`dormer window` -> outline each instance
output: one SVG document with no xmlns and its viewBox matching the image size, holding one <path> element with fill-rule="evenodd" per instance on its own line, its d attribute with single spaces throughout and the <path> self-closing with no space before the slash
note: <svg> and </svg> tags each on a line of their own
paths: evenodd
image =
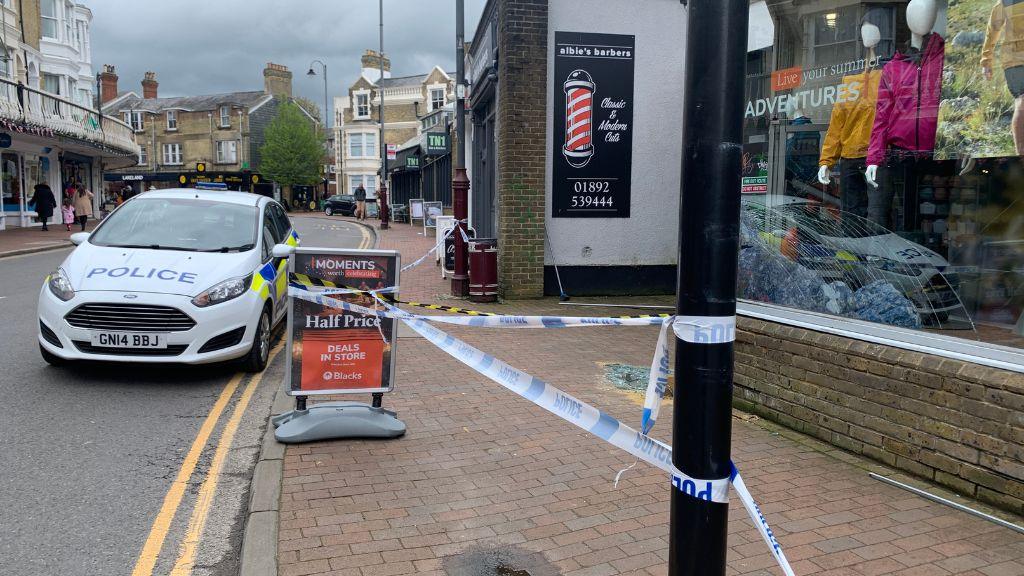
<svg viewBox="0 0 1024 576">
<path fill-rule="evenodd" d="M 369 94 L 367 93 L 355 94 L 356 103 L 355 108 L 355 117 L 360 118 L 366 118 L 370 116 L 370 111 Z"/>
<path fill-rule="evenodd" d="M 445 90 L 442 88 L 432 88 L 430 91 L 430 111 L 434 111 L 443 108 L 445 104 Z"/>
</svg>

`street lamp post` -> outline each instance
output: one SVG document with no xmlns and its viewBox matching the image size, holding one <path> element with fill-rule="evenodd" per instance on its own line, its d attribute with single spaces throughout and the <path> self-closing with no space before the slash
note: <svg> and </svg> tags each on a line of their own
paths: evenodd
<svg viewBox="0 0 1024 576">
<path fill-rule="evenodd" d="M 684 74 L 679 246 L 676 314 L 685 324 L 707 328 L 676 331 L 675 374 L 675 400 L 673 407 L 672 464 L 689 477 L 712 480 L 730 478 L 731 421 L 737 281 L 736 269 L 739 250 L 740 185 L 748 0 L 690 0 L 688 7 Z M 672 487 L 670 501 L 669 576 L 722 576 L 726 573 L 728 504 L 713 502 L 684 492 L 684 488 Z"/>
<path fill-rule="evenodd" d="M 379 98 L 380 143 L 381 155 L 381 172 L 379 178 L 379 189 L 378 196 L 379 210 L 381 222 L 380 229 L 385 230 L 389 228 L 389 212 L 387 200 L 387 146 L 384 135 L 384 89 L 383 85 L 384 73 L 384 36 L 383 13 L 383 0 L 379 0 L 379 59 L 380 77 L 378 82 Z"/>
<path fill-rule="evenodd" d="M 464 0 L 456 0 L 456 132 L 457 144 L 455 148 L 454 173 L 452 184 L 453 196 L 453 209 L 456 225 L 466 230 L 468 221 L 468 192 L 470 185 L 465 166 L 465 101 L 464 38 Z M 461 233 L 454 233 L 455 263 L 451 286 L 452 296 L 465 297 L 469 292 L 468 259 L 468 245 Z"/>
<path fill-rule="evenodd" d="M 314 59 L 311 63 L 306 76 L 316 76 L 316 72 L 313 67 L 313 64 L 320 64 L 323 71 L 324 95 L 324 115 L 322 123 L 324 130 L 325 143 L 329 141 L 330 135 L 329 131 L 331 118 L 329 106 L 328 93 L 327 64 L 318 59 Z M 326 197 L 329 190 L 328 182 L 330 177 L 329 173 L 324 173 L 324 186 L 323 197 Z"/>
</svg>

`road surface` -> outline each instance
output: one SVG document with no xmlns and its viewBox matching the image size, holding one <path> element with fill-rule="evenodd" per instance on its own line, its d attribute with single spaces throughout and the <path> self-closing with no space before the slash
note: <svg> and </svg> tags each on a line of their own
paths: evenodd
<svg viewBox="0 0 1024 576">
<path fill-rule="evenodd" d="M 4 334 L 0 351 L 0 491 L 0 556 L 5 574 L 59 574 L 67 576 L 179 574 L 236 575 L 243 514 L 252 472 L 276 387 L 282 383 L 284 358 L 281 353 L 262 376 L 240 374 L 232 366 L 194 367 L 151 367 L 128 365 L 49 367 L 38 355 L 36 301 L 43 279 L 65 259 L 67 250 L 0 259 L 0 312 Z M 300 216 L 292 219 L 306 246 L 370 247 L 373 235 L 347 219 Z"/>
</svg>

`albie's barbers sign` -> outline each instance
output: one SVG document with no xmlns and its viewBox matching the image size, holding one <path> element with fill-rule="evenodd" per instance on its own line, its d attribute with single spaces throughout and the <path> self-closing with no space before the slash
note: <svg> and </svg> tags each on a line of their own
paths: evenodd
<svg viewBox="0 0 1024 576">
<path fill-rule="evenodd" d="M 555 41 L 553 147 L 552 217 L 629 218 L 630 212 L 635 37 L 628 35 L 555 32 Z"/>
</svg>

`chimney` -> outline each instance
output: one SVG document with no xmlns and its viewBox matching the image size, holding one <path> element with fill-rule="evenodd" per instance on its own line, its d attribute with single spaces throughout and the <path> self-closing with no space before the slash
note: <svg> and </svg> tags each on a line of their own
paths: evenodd
<svg viewBox="0 0 1024 576">
<path fill-rule="evenodd" d="M 292 74 L 286 66 L 268 62 L 263 72 L 265 83 L 265 93 L 270 95 L 292 97 Z"/>
<path fill-rule="evenodd" d="M 158 97 L 158 82 L 156 79 L 156 73 L 149 71 L 145 73 L 144 78 L 141 83 L 143 94 L 143 98 L 148 99 L 154 99 Z"/>
<path fill-rule="evenodd" d="M 371 82 L 375 82 L 381 77 L 380 70 L 380 53 L 375 50 L 367 49 L 361 59 L 362 71 L 362 75 Z M 384 78 L 391 78 L 390 67 L 390 60 L 386 55 L 383 60 Z"/>
<path fill-rule="evenodd" d="M 118 96 L 118 78 L 113 65 L 105 64 L 102 71 L 99 76 L 100 80 L 101 104 L 105 104 Z"/>
</svg>

